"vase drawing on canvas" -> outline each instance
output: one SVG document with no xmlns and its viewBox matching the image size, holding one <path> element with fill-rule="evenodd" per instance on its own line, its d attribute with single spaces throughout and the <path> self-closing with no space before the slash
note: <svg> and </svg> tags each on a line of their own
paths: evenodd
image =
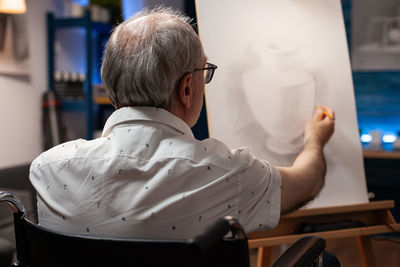
<svg viewBox="0 0 400 267">
<path fill-rule="evenodd" d="M 261 65 L 257 68 L 251 69 L 247 71 L 243 74 L 243 88 L 247 101 L 254 116 L 267 134 L 265 142 L 266 149 L 276 154 L 283 155 L 298 153 L 303 147 L 304 126 L 311 117 L 315 108 L 315 81 L 313 75 L 296 67 L 294 63 L 296 54 L 295 50 L 283 48 L 273 45 L 263 45 L 254 46 L 254 48 L 259 57 Z"/>
</svg>

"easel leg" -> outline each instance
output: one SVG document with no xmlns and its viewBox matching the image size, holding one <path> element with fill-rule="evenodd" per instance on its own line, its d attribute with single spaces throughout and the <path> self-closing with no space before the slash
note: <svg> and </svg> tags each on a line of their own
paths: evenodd
<svg viewBox="0 0 400 267">
<path fill-rule="evenodd" d="M 371 238 L 368 236 L 358 236 L 356 238 L 361 259 L 362 263 L 364 267 L 377 267 L 376 262 L 372 246 Z"/>
<path fill-rule="evenodd" d="M 269 247 L 259 247 L 258 250 L 257 263 L 257 267 L 266 267 L 270 266 L 271 262 L 271 248 Z"/>
</svg>

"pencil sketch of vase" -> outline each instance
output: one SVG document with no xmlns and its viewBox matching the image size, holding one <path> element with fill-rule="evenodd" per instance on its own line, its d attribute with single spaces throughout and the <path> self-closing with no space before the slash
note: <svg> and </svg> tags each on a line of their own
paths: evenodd
<svg viewBox="0 0 400 267">
<path fill-rule="evenodd" d="M 313 75 L 294 66 L 294 58 L 297 52 L 270 45 L 258 45 L 256 48 L 261 63 L 260 67 L 247 71 L 243 76 L 244 91 L 250 107 L 256 119 L 265 131 L 267 133 L 265 143 L 267 149 L 275 154 L 286 155 L 296 153 L 300 151 L 303 146 L 304 127 L 313 114 L 315 101 L 315 81 Z"/>
</svg>

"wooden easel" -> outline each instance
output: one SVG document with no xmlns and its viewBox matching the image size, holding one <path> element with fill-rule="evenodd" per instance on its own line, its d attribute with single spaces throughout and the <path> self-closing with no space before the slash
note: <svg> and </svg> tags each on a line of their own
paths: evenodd
<svg viewBox="0 0 400 267">
<path fill-rule="evenodd" d="M 271 247 L 285 244 L 289 244 L 306 235 L 315 235 L 323 238 L 327 240 L 352 237 L 356 239 L 361 259 L 363 266 L 369 267 L 376 266 L 376 263 L 371 242 L 370 235 L 386 233 L 400 230 L 400 224 L 397 224 L 390 211 L 394 206 L 394 201 L 378 201 L 362 204 L 331 207 L 299 210 L 282 217 L 277 227 L 271 231 L 257 232 L 248 234 L 249 242 L 249 248 L 258 248 L 258 256 L 257 267 L 269 266 L 271 262 Z M 317 232 L 310 234 L 296 234 L 301 224 L 305 222 L 316 223 L 328 223 L 341 221 L 345 220 L 357 220 L 362 222 L 367 226 L 354 228 L 321 232 Z"/>
</svg>

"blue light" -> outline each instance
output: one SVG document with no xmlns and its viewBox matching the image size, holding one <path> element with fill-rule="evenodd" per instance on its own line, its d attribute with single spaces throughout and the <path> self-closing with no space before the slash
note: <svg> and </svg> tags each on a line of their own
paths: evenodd
<svg viewBox="0 0 400 267">
<path fill-rule="evenodd" d="M 124 20 L 128 19 L 130 17 L 145 7 L 145 3 L 144 0 L 122 0 L 122 8 Z"/>
<path fill-rule="evenodd" d="M 86 6 L 89 5 L 89 0 L 73 0 L 71 1 L 82 6 Z"/>
<path fill-rule="evenodd" d="M 369 134 L 362 134 L 360 138 L 361 142 L 366 143 L 367 143 L 371 142 L 372 138 L 373 137 Z"/>
<path fill-rule="evenodd" d="M 384 143 L 394 143 L 396 141 L 397 137 L 396 135 L 392 134 L 385 134 L 384 136 L 383 134 L 382 141 Z"/>
</svg>

